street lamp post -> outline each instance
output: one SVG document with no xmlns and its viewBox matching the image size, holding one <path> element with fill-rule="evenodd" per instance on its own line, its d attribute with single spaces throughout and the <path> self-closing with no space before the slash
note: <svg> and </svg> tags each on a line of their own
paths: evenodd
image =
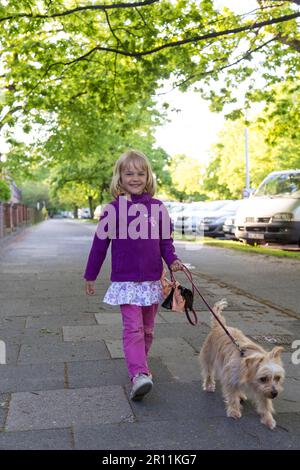
<svg viewBox="0 0 300 470">
<path fill-rule="evenodd" d="M 245 146 L 245 168 L 246 176 L 245 174 L 246 180 L 245 178 L 246 184 L 246 191 L 249 191 L 250 189 L 250 179 L 249 158 L 248 139 L 248 131 L 247 122 L 244 130 Z"/>
</svg>

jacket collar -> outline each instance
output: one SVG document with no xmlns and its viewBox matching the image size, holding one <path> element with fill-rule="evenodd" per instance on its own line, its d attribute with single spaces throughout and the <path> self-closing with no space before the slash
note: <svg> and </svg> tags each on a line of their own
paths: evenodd
<svg viewBox="0 0 300 470">
<path fill-rule="evenodd" d="M 142 194 L 138 195 L 132 195 L 131 197 L 131 201 L 128 200 L 129 203 L 136 203 L 134 204 L 141 203 L 146 203 L 151 200 L 151 195 L 147 192 L 143 192 Z M 125 196 L 121 195 L 117 197 L 119 198 L 118 199 Z"/>
</svg>

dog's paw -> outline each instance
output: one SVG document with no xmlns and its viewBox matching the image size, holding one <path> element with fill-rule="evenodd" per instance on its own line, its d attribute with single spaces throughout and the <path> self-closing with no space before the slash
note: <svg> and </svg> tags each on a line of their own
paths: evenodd
<svg viewBox="0 0 300 470">
<path fill-rule="evenodd" d="M 227 417 L 235 419 L 237 419 L 241 418 L 242 415 L 240 410 L 239 410 L 235 408 L 228 408 L 227 411 Z"/>
<path fill-rule="evenodd" d="M 216 385 L 214 385 L 216 384 L 211 382 L 209 383 L 203 383 L 203 389 L 204 391 L 212 393 L 215 392 Z"/>
<path fill-rule="evenodd" d="M 240 396 L 240 402 L 244 402 L 247 401 L 247 396 L 243 393 L 241 393 Z"/>
<path fill-rule="evenodd" d="M 275 419 L 271 416 L 264 416 L 263 418 L 262 416 L 261 423 L 263 424 L 269 428 L 271 430 L 275 429 L 276 425 L 276 423 Z"/>
</svg>

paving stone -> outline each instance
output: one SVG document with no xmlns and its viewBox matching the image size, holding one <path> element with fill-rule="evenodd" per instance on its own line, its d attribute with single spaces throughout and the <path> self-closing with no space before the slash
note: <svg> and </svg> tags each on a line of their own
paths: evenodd
<svg viewBox="0 0 300 470">
<path fill-rule="evenodd" d="M 70 388 L 87 387 L 87 386 L 92 387 L 103 385 L 129 385 L 129 379 L 126 365 L 124 359 L 114 359 L 112 360 L 103 360 L 67 363 L 67 369 L 68 383 Z M 172 381 L 172 376 L 164 363 L 158 358 L 149 358 L 149 367 L 153 376 L 154 383 Z"/>
<path fill-rule="evenodd" d="M 183 450 L 205 448 L 210 444 L 211 433 L 207 433 L 207 427 L 208 423 L 202 421 L 198 427 L 193 426 L 189 423 L 172 420 L 161 421 L 160 420 L 144 423 L 139 422 L 114 425 L 101 425 L 90 427 L 75 427 L 74 432 L 75 448 L 79 450 L 129 450 L 133 451 L 138 450 Z M 218 448 L 218 441 L 214 444 Z"/>
<path fill-rule="evenodd" d="M 1 340 L 7 342 L 5 343 L 11 342 L 20 343 L 23 335 L 24 328 L 20 327 L 16 327 L 14 328 L 10 326 L 2 328 L 0 328 L 0 338 Z"/>
<path fill-rule="evenodd" d="M 1 301 L 0 314 L 1 317 L 18 316 L 22 316 L 22 317 L 27 315 L 31 312 L 30 305 L 30 300 L 18 299 L 14 299 L 13 303 L 10 299 L 2 299 Z"/>
<path fill-rule="evenodd" d="M 29 364 L 55 362 L 65 362 L 83 360 L 105 359 L 110 357 L 105 345 L 103 341 L 76 343 L 77 342 L 69 343 L 57 343 L 49 341 L 45 344 L 23 344 L 21 347 L 18 364 Z"/>
<path fill-rule="evenodd" d="M 241 330 L 246 336 L 253 335 L 289 335 L 290 333 L 289 331 L 280 326 L 272 324 L 253 322 L 252 324 L 248 322 L 240 320 L 236 325 L 232 324 L 229 326 L 235 327 Z"/>
<path fill-rule="evenodd" d="M 75 448 L 83 450 L 164 450 L 206 450 L 271 449 L 277 450 L 290 449 L 299 450 L 299 434 L 294 436 L 293 432 L 278 427 L 273 433 L 260 424 L 256 416 L 250 415 L 238 420 L 234 420 L 218 416 L 199 420 L 191 419 L 187 422 L 186 420 L 162 420 L 141 422 L 101 425 L 89 427 L 74 427 Z M 292 415 L 287 414 L 281 417 L 286 423 Z"/>
<path fill-rule="evenodd" d="M 99 325 L 107 325 L 114 324 L 122 326 L 122 320 L 120 312 L 116 313 L 101 313 L 95 314 L 95 316 L 96 320 Z M 158 323 L 165 323 L 165 320 L 159 315 L 157 315 L 155 321 L 156 325 Z"/>
<path fill-rule="evenodd" d="M 72 450 L 72 436 L 71 429 L 56 429 L 54 430 L 22 431 L 20 432 L 0 432 L 0 449 L 3 450 Z"/>
<path fill-rule="evenodd" d="M 39 302 L 35 301 L 31 302 L 26 312 L 26 316 L 39 315 L 48 315 L 53 314 L 58 315 L 62 312 L 62 308 L 61 304 L 54 304 L 49 301 L 47 302 Z"/>
<path fill-rule="evenodd" d="M 84 342 L 96 341 L 101 340 L 114 338 L 117 336 L 122 338 L 122 328 L 121 324 L 117 325 L 112 324 L 108 326 L 99 325 L 89 326 L 63 326 L 63 338 L 65 342 L 73 341 Z"/>
<path fill-rule="evenodd" d="M 25 365 L 19 366 L 10 366 L 6 365 L 0 366 L 1 383 L 0 388 L 2 392 L 6 392 L 27 391 L 48 389 L 63 388 L 65 383 L 64 370 L 64 364 L 55 364 L 50 364 Z"/>
<path fill-rule="evenodd" d="M 158 341 L 154 341 L 152 347 L 150 351 L 149 357 L 158 357 L 171 356 L 190 357 L 196 355 L 194 350 L 183 338 L 177 337 L 179 338 L 162 338 Z M 122 342 L 121 340 L 105 340 L 106 345 L 110 352 L 112 358 L 123 358 L 124 356 Z"/>
<path fill-rule="evenodd" d="M 111 325 L 109 324 L 115 325 L 113 324 L 122 326 L 122 322 L 121 315 L 120 313 L 97 313 L 96 315 L 95 313 L 95 318 L 98 325 Z"/>
<path fill-rule="evenodd" d="M 0 329 L 10 327 L 8 328 L 13 328 L 22 329 L 25 327 L 26 319 L 26 317 L 4 317 L 0 316 Z"/>
<path fill-rule="evenodd" d="M 154 421 L 157 419 L 164 420 L 175 419 L 181 421 L 186 421 L 195 420 L 201 423 L 205 420 L 212 420 L 220 417 L 224 418 L 224 424 L 228 421 L 232 423 L 235 421 L 227 418 L 224 404 L 219 385 L 218 383 L 216 393 L 207 393 L 202 390 L 201 382 L 194 381 L 189 383 L 178 382 L 165 384 L 166 383 L 155 384 L 151 393 L 141 402 L 132 402 L 133 411 L 138 421 Z M 258 432 L 265 432 L 265 427 L 260 424 L 260 419 L 255 410 L 254 405 L 250 402 L 246 402 L 243 406 L 243 415 L 240 421 L 244 423 L 248 421 L 250 416 L 254 416 L 254 426 L 258 428 Z M 281 407 L 276 418 L 279 425 L 281 413 L 289 413 L 288 407 Z M 275 409 L 278 409 L 279 404 L 275 402 Z M 126 388 L 129 394 L 130 387 Z"/>
<path fill-rule="evenodd" d="M 62 329 L 54 327 L 43 327 L 38 329 L 36 328 L 26 328 L 23 333 L 22 340 L 22 344 L 33 344 L 31 343 L 40 344 L 40 343 L 44 344 L 47 342 L 54 342 L 61 343 L 62 339 Z"/>
<path fill-rule="evenodd" d="M 118 423 L 134 419 L 133 418 L 132 412 L 122 388 L 118 386 L 105 386 L 96 388 L 87 388 L 72 390 L 64 390 L 42 391 L 34 393 L 26 392 L 12 393 L 9 410 L 6 422 L 5 430 L 10 431 L 21 431 L 39 429 L 48 429 L 63 428 L 78 425 L 87 425 L 111 423 Z"/>
<path fill-rule="evenodd" d="M 162 360 L 164 365 L 168 368 L 174 379 L 175 379 L 181 382 L 188 382 L 197 381 L 201 380 L 201 371 L 199 361 L 197 357 L 189 357 L 188 359 L 180 357 L 181 358 L 164 357 Z"/>
<path fill-rule="evenodd" d="M 300 400 L 299 383 L 299 379 L 290 378 L 286 378 L 284 385 L 284 389 L 282 393 L 274 401 L 274 406 L 275 410 L 279 413 L 288 413 L 293 412 L 295 413 L 300 412 Z"/>
<path fill-rule="evenodd" d="M 283 352 L 281 355 L 282 361 L 285 369 L 286 377 L 295 378 L 293 379 L 298 380 L 300 381 L 300 364 L 294 364 L 292 361 L 293 356 L 291 355 L 294 353 L 287 352 Z M 297 357 L 300 358 L 300 352 Z M 295 349 L 291 351 L 295 352 Z"/>
<path fill-rule="evenodd" d="M 26 328 L 56 328 L 61 327 L 67 325 L 73 326 L 74 325 L 91 325 L 96 324 L 95 316 L 91 314 L 90 316 L 81 314 L 82 315 L 76 315 L 72 314 L 68 315 L 55 315 L 39 315 L 27 317 L 26 324 Z"/>
<path fill-rule="evenodd" d="M 201 348 L 207 336 L 208 332 L 201 332 L 203 333 L 196 335 L 198 336 L 187 337 L 189 336 L 183 336 L 186 341 L 194 348 L 197 354 L 200 353 Z"/>
<path fill-rule="evenodd" d="M 186 315 L 181 313 L 169 311 L 160 311 L 160 316 L 168 323 L 186 323 L 187 319 L 186 320 Z"/>
<path fill-rule="evenodd" d="M 17 342 L 12 342 L 10 338 L 9 340 L 5 341 L 6 348 L 6 365 L 15 365 L 17 362 L 19 355 L 20 348 L 20 344 Z M 1 370 L 2 364 L 1 366 L 0 364 L 0 372 Z M 1 379 L 1 372 L 0 374 L 0 381 Z M 1 384 L 0 386 L 0 391 L 1 389 Z"/>
<path fill-rule="evenodd" d="M 183 324 L 184 323 L 176 324 L 178 323 L 165 324 L 161 324 L 156 326 L 154 332 L 154 338 L 158 339 L 166 337 L 171 338 L 183 337 L 186 338 L 200 338 L 198 337 L 206 336 L 210 329 L 204 324 L 200 323 L 196 326 L 191 326 L 187 321 Z"/>
<path fill-rule="evenodd" d="M 1 432 L 4 427 L 6 417 L 9 403 L 9 394 L 1 393 L 0 394 L 0 434 L 1 436 Z M 3 366 L 0 366 L 0 372 L 2 367 Z"/>
<path fill-rule="evenodd" d="M 63 337 L 64 341 L 81 341 L 106 340 L 111 340 L 117 337 L 122 338 L 122 326 L 113 324 L 109 325 L 103 325 L 80 327 L 71 327 L 67 326 L 63 327 Z M 155 338 L 184 336 L 189 337 L 199 337 L 199 332 L 209 332 L 208 328 L 204 325 L 200 323 L 197 327 L 192 327 L 186 320 L 185 324 L 180 323 L 180 324 L 173 323 L 169 324 L 165 323 L 157 323 L 155 327 L 154 334 Z"/>
<path fill-rule="evenodd" d="M 161 383 L 155 384 L 150 394 L 145 397 L 143 401 L 130 403 L 137 420 L 141 422 L 145 421 L 166 420 L 176 420 L 184 422 L 193 419 L 198 420 L 200 424 L 203 419 L 219 416 L 220 417 L 226 417 L 226 414 L 222 398 L 219 392 L 213 394 L 203 392 L 200 379 L 198 382 L 177 382 Z M 126 389 L 129 397 L 130 389 L 130 385 Z"/>
</svg>

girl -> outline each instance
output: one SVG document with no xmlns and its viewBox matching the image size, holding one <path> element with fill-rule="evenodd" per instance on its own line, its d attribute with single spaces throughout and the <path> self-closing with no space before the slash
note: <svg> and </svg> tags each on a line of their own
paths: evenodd
<svg viewBox="0 0 300 470">
<path fill-rule="evenodd" d="M 122 155 L 115 164 L 111 186 L 111 193 L 115 199 L 106 206 L 100 219 L 88 260 L 84 277 L 86 281 L 86 294 L 95 295 L 94 284 L 105 258 L 110 241 L 112 241 L 112 261 L 111 284 L 102 301 L 111 305 L 120 305 L 123 325 L 123 348 L 129 375 L 132 382 L 131 400 L 140 400 L 153 388 L 152 377 L 148 367 L 147 358 L 153 339 L 154 322 L 158 307 L 163 298 L 160 280 L 163 269 L 162 257 L 172 271 L 182 270 L 182 265 L 176 254 L 171 235 L 171 223 L 166 209 L 162 202 L 153 198 L 155 191 L 155 182 L 150 164 L 146 156 L 136 150 L 130 150 Z M 110 227 L 109 231 L 105 231 L 104 227 Z M 138 213 L 139 217 L 133 217 Z"/>
</svg>

